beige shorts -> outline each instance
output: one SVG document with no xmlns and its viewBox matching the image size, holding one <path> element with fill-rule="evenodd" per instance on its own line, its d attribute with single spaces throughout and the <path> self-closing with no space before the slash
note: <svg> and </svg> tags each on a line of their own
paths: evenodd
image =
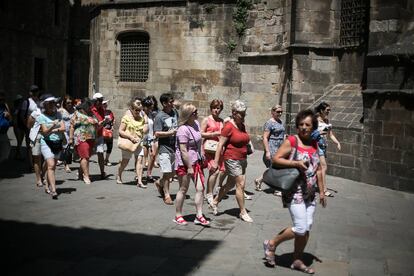
<svg viewBox="0 0 414 276">
<path fill-rule="evenodd" d="M 236 176 L 245 175 L 246 171 L 247 164 L 247 160 L 246 159 L 242 160 L 235 160 L 229 159 L 224 161 L 226 174 L 230 175 L 231 176 Z"/>
</svg>

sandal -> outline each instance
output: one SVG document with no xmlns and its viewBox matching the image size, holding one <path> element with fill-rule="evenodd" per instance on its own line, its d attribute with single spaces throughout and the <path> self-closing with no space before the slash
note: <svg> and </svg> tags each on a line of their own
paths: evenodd
<svg viewBox="0 0 414 276">
<path fill-rule="evenodd" d="M 260 181 L 257 179 L 254 180 L 255 186 L 255 190 L 258 191 L 262 191 L 261 186 L 261 181 Z"/>
<path fill-rule="evenodd" d="M 58 195 L 57 192 L 53 192 L 51 193 L 52 199 L 57 200 L 58 199 Z"/>
<path fill-rule="evenodd" d="M 146 185 L 142 183 L 137 183 L 137 187 L 145 189 L 147 188 L 147 185 Z"/>
<path fill-rule="evenodd" d="M 83 179 L 84 183 L 88 185 L 92 183 L 91 182 L 90 178 L 84 176 Z"/>
<path fill-rule="evenodd" d="M 188 223 L 182 216 L 178 216 L 177 218 L 177 216 L 173 219 L 173 223 L 174 222 L 178 225 L 187 225 Z"/>
<path fill-rule="evenodd" d="M 164 203 L 168 205 L 173 205 L 174 203 L 172 200 L 170 196 L 168 196 L 164 198 Z"/>
<path fill-rule="evenodd" d="M 207 220 L 205 218 L 202 214 L 200 217 L 198 217 L 196 216 L 194 220 L 194 224 L 199 225 L 206 226 L 210 224 L 211 223 Z"/>
<path fill-rule="evenodd" d="M 314 274 L 315 272 L 315 270 L 313 268 L 306 266 L 303 262 L 299 260 L 295 260 L 292 264 L 290 268 L 293 270 L 297 270 L 303 272 L 307 274 Z"/>
<path fill-rule="evenodd" d="M 35 186 L 39 187 L 43 187 L 44 186 L 42 182 L 39 182 L 35 184 L 37 185 Z"/>
<path fill-rule="evenodd" d="M 325 191 L 324 194 L 326 197 L 334 197 L 334 196 L 331 192 L 327 191 Z"/>
<path fill-rule="evenodd" d="M 212 209 L 213 215 L 217 216 L 218 212 L 218 208 L 217 204 L 214 203 L 214 201 L 213 199 L 210 203 L 209 201 L 209 208 Z"/>
<path fill-rule="evenodd" d="M 118 174 L 116 178 L 116 183 L 119 184 L 123 184 L 123 182 L 120 176 Z"/>
<path fill-rule="evenodd" d="M 265 254 L 266 264 L 267 265 L 271 267 L 272 267 L 276 266 L 275 257 L 275 249 L 276 249 L 273 245 L 273 247 L 269 244 L 269 240 L 266 240 L 263 242 L 264 256 Z"/>
<path fill-rule="evenodd" d="M 49 188 L 46 188 L 45 191 L 46 194 L 51 194 L 51 192 Z"/>
</svg>

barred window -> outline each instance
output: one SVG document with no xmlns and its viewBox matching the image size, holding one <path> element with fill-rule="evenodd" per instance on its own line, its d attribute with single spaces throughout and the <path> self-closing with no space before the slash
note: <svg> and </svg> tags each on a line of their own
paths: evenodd
<svg viewBox="0 0 414 276">
<path fill-rule="evenodd" d="M 341 13 L 340 36 L 340 45 L 344 47 L 357 47 L 365 43 L 365 34 L 367 26 L 367 9 L 369 6 L 366 0 L 341 0 Z"/>
<path fill-rule="evenodd" d="M 149 65 L 149 38 L 148 34 L 144 33 L 135 33 L 124 34 L 119 38 L 120 44 L 120 80 L 126 82 L 143 82 L 147 81 L 148 77 Z"/>
</svg>

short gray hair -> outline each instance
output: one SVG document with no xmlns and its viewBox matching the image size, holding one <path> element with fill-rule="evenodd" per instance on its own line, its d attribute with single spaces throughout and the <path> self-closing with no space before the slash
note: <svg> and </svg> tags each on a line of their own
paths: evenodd
<svg viewBox="0 0 414 276">
<path fill-rule="evenodd" d="M 247 107 L 246 107 L 245 103 L 239 100 L 236 100 L 231 106 L 232 113 L 233 112 L 242 112 L 246 111 Z"/>
</svg>

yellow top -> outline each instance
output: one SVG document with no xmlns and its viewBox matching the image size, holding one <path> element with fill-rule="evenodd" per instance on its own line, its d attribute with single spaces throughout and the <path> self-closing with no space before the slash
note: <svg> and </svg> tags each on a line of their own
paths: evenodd
<svg viewBox="0 0 414 276">
<path fill-rule="evenodd" d="M 128 115 L 124 115 L 121 121 L 122 124 L 123 122 L 126 126 L 126 131 L 127 131 L 133 135 L 138 136 L 136 137 L 142 138 L 144 129 L 145 121 L 144 117 L 142 117 L 138 120 L 136 120 L 132 117 Z"/>
</svg>

